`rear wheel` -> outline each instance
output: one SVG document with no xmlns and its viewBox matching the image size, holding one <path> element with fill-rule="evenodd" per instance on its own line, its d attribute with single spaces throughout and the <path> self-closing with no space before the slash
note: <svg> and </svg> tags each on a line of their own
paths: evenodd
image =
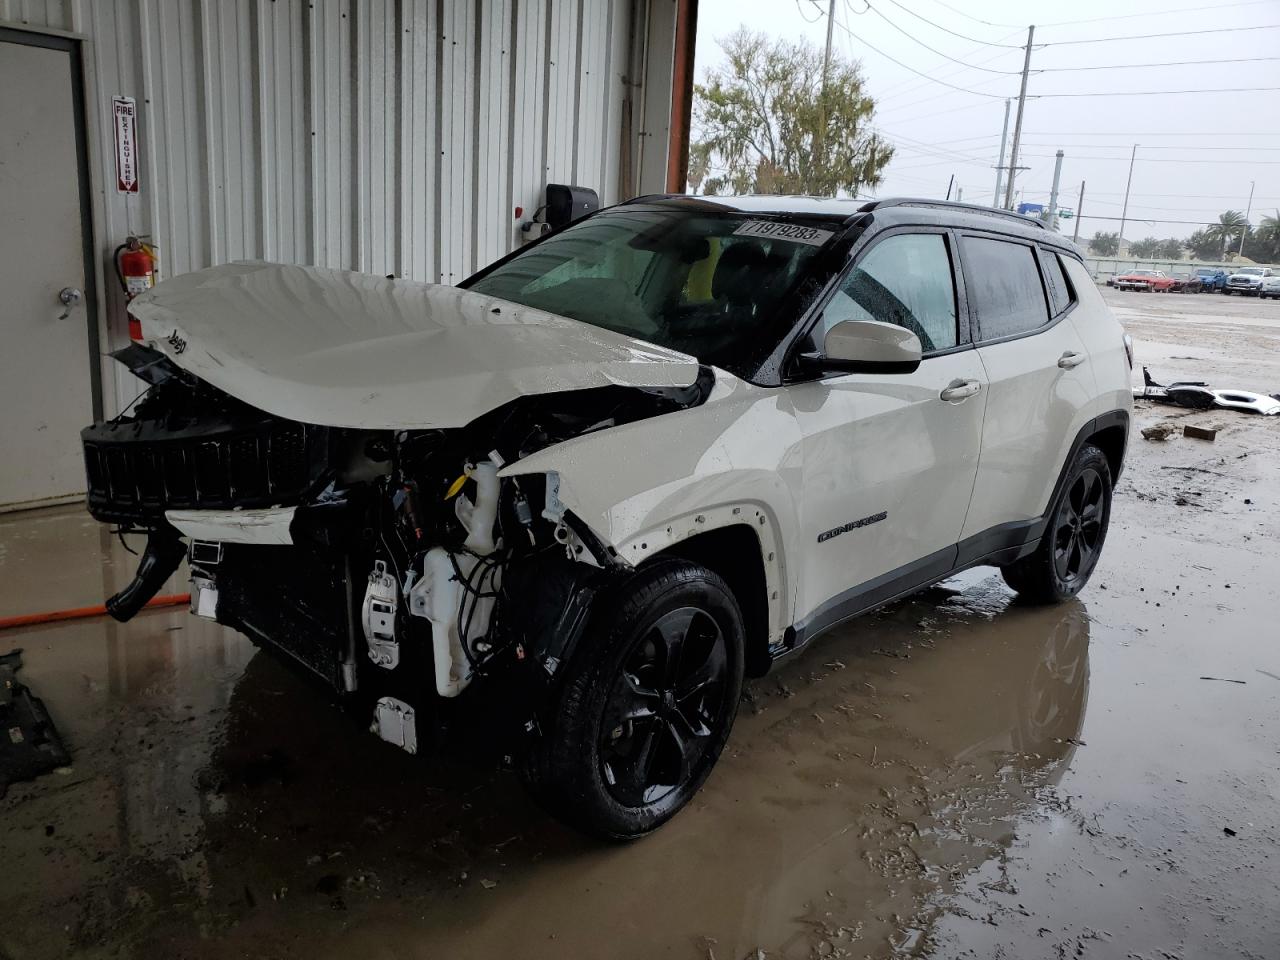
<svg viewBox="0 0 1280 960">
<path fill-rule="evenodd" d="M 1105 455 L 1099 448 L 1087 443 L 1076 456 L 1060 494 L 1050 513 L 1049 523 L 1036 550 L 1031 554 L 1002 568 L 1001 572 L 1007 584 L 1027 600 L 1039 603 L 1060 602 L 1076 595 L 1087 583 L 1098 561 L 1108 529 L 1112 495 L 1111 471 Z"/>
<path fill-rule="evenodd" d="M 536 798 L 553 816 L 586 833 L 613 839 L 632 839 L 648 833 L 676 814 L 697 792 L 717 760 L 735 720 L 743 676 L 744 630 L 738 604 L 723 579 L 703 567 L 683 561 L 669 561 L 639 571 L 611 597 L 601 597 L 600 612 L 564 670 L 563 686 L 541 737 L 531 745 L 524 766 L 525 781 Z"/>
</svg>

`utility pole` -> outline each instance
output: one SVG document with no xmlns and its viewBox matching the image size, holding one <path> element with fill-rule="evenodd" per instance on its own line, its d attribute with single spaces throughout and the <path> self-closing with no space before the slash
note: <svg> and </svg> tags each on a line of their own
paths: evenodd
<svg viewBox="0 0 1280 960">
<path fill-rule="evenodd" d="M 1251 185 L 1248 203 L 1245 218 L 1245 223 L 1242 230 L 1238 254 L 1239 258 L 1243 256 L 1243 249 L 1245 240 L 1249 227 L 1249 217 L 1251 213 L 1251 205 L 1255 187 L 1255 182 L 1251 180 Z"/>
<path fill-rule="evenodd" d="M 820 154 L 825 152 L 825 140 L 827 121 L 826 113 L 827 109 L 826 102 L 830 59 L 831 59 L 836 0 L 830 0 L 827 16 L 828 21 L 821 83 L 820 106 L 820 124 L 818 135 Z"/>
<path fill-rule="evenodd" d="M 1123 244 L 1124 239 L 1123 235 L 1127 218 L 1127 209 L 1134 166 L 1136 158 L 1136 151 L 1138 144 L 1134 144 L 1131 153 L 1131 160 L 1122 209 L 1122 213 L 1120 229 L 1118 240 L 1117 255 L 1119 255 L 1119 245 Z"/>
<path fill-rule="evenodd" d="M 957 186 L 956 191 L 956 202 L 962 202 L 963 196 L 963 190 L 962 186 Z"/>
<path fill-rule="evenodd" d="M 1073 234 L 1073 243 L 1078 242 L 1079 231 L 1080 227 L 1080 221 L 1082 214 L 1083 200 L 1085 193 L 1085 181 L 1082 180 L 1080 188 L 1078 201 L 1075 213 L 1075 222 Z"/>
<path fill-rule="evenodd" d="M 1008 181 L 1006 185 L 1006 194 L 1005 205 L 1006 209 L 1013 209 L 1014 184 L 1025 104 L 1033 37 L 1035 26 L 1029 26 L 1020 89 L 1010 159 Z"/>
<path fill-rule="evenodd" d="M 1055 159 L 1055 165 L 1048 211 L 1044 221 L 1050 229 L 1056 229 L 1058 200 L 1061 170 L 1064 154 L 1063 149 L 1057 149 Z"/>
<path fill-rule="evenodd" d="M 996 167 L 996 180 L 992 206 L 1000 207 L 1000 196 L 1006 149 L 1011 101 L 1005 98 L 1004 118 L 998 163 Z"/>
</svg>

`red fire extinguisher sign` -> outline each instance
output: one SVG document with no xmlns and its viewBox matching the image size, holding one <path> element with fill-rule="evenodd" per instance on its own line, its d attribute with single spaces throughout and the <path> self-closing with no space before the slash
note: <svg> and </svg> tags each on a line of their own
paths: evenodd
<svg viewBox="0 0 1280 960">
<path fill-rule="evenodd" d="M 137 109 L 135 98 L 116 95 L 113 99 L 113 109 L 116 153 L 117 193 L 137 193 L 139 189 L 136 124 Z"/>
</svg>

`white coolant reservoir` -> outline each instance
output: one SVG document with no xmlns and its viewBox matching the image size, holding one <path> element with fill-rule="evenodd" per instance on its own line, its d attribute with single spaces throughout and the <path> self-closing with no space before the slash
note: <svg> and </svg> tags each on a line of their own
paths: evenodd
<svg viewBox="0 0 1280 960">
<path fill-rule="evenodd" d="M 495 550 L 494 530 L 498 507 L 500 484 L 497 474 L 498 466 L 491 462 L 485 462 L 475 466 L 470 472 L 470 477 L 476 484 L 476 501 L 474 505 L 465 495 L 459 495 L 455 502 L 455 512 L 459 520 L 469 532 L 464 545 L 471 551 L 486 557 Z"/>
<path fill-rule="evenodd" d="M 481 558 L 493 553 L 497 546 L 494 534 L 500 487 L 496 464 L 487 461 L 474 467 L 469 473 L 476 486 L 476 502 L 460 494 L 454 511 L 468 533 L 465 544 L 469 552 L 452 553 L 438 546 L 426 552 L 422 576 L 408 591 L 410 613 L 431 620 L 437 692 L 444 697 L 456 697 L 471 681 L 470 662 L 463 648 L 464 618 L 468 643 L 487 634 L 495 602 L 492 596 L 477 597 L 466 590 L 463 583 L 470 583 L 474 593 L 494 593 L 499 585 L 500 571 L 476 570 L 483 562 Z"/>
</svg>

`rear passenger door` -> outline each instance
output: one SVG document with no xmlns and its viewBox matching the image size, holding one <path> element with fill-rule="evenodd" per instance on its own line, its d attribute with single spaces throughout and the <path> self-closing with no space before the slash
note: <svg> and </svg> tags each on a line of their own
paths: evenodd
<svg viewBox="0 0 1280 960">
<path fill-rule="evenodd" d="M 1045 510 L 1075 436 L 1087 419 L 1094 386 L 1089 356 L 1069 317 L 1078 302 L 1057 255 L 1050 248 L 1004 236 L 968 233 L 961 236 L 960 246 L 971 324 L 989 386 L 977 476 L 961 541 L 960 562 L 988 553 L 987 547 L 1007 546 Z"/>
</svg>

